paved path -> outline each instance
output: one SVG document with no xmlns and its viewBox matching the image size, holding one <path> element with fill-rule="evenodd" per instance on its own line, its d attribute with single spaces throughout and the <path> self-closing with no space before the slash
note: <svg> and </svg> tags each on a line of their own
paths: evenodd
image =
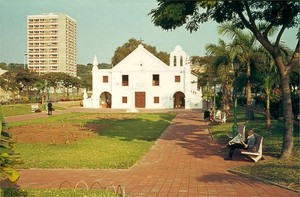
<svg viewBox="0 0 300 197">
<path fill-rule="evenodd" d="M 20 179 L 17 184 L 22 188 L 45 188 L 74 187 L 77 183 L 79 187 L 92 186 L 96 188 L 122 185 L 125 189 L 127 195 L 132 197 L 141 196 L 171 196 L 188 196 L 192 197 L 199 196 L 239 197 L 256 196 L 266 197 L 275 196 L 299 196 L 299 194 L 291 191 L 255 180 L 243 177 L 227 172 L 226 169 L 236 166 L 250 163 L 243 158 L 238 157 L 233 161 L 224 161 L 223 158 L 226 153 L 217 153 L 220 146 L 214 143 L 210 137 L 206 123 L 202 121 L 202 116 L 198 111 L 182 110 L 173 121 L 161 137 L 140 162 L 128 170 L 42 170 L 38 169 L 22 170 Z"/>
</svg>

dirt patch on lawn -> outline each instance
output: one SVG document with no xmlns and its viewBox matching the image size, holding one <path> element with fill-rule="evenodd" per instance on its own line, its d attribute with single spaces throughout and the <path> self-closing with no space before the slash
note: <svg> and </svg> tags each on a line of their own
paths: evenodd
<svg viewBox="0 0 300 197">
<path fill-rule="evenodd" d="M 85 138 L 97 135 L 102 129 L 107 127 L 109 125 L 87 123 L 89 124 L 82 125 L 74 123 L 42 123 L 44 124 L 21 126 L 12 128 L 8 131 L 12 134 L 12 141 L 19 142 L 25 142 L 29 143 L 38 142 L 53 144 L 65 144 L 73 142 L 83 138 Z"/>
</svg>

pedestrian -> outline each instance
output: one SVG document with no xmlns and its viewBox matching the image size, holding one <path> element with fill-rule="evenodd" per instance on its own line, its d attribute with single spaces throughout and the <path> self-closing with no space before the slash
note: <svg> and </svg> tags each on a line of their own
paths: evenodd
<svg viewBox="0 0 300 197">
<path fill-rule="evenodd" d="M 53 108 L 52 107 L 52 103 L 50 102 L 48 102 L 47 107 L 48 111 L 48 115 L 52 115 Z"/>
</svg>

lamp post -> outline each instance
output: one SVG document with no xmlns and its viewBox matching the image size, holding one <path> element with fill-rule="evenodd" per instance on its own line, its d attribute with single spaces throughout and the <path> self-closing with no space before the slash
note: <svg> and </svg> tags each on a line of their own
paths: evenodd
<svg viewBox="0 0 300 197">
<path fill-rule="evenodd" d="M 235 75 L 233 91 L 234 101 L 234 121 L 232 129 L 233 129 L 233 138 L 238 134 L 237 117 L 237 94 L 236 85 L 237 73 L 239 69 L 240 65 L 240 62 L 236 56 L 232 64 Z"/>
<path fill-rule="evenodd" d="M 214 100 L 213 111 L 213 115 L 215 121 L 216 118 L 216 106 L 215 108 L 216 104 L 216 86 L 217 78 L 215 78 L 213 79 L 214 83 L 213 86 L 214 84 Z"/>
<path fill-rule="evenodd" d="M 45 87 L 47 94 L 47 102 L 51 101 L 50 100 L 50 97 L 49 92 L 50 94 L 50 89 L 49 84 L 47 78 L 45 81 L 45 86 L 47 87 Z"/>
<path fill-rule="evenodd" d="M 209 87 L 209 82 L 207 82 L 206 88 L 207 90 L 206 95 L 207 93 L 206 100 L 206 106 L 207 106 L 206 110 L 208 111 L 208 103 L 209 93 L 209 89 L 208 91 Z"/>
<path fill-rule="evenodd" d="M 24 66 L 23 64 L 24 71 L 26 68 L 26 56 L 29 54 L 25 53 L 24 54 Z"/>
</svg>

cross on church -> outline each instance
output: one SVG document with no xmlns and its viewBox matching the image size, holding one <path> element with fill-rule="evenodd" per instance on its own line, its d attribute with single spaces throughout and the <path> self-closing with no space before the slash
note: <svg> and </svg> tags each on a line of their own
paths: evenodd
<svg viewBox="0 0 300 197">
<path fill-rule="evenodd" d="M 143 40 L 144 41 L 141 37 L 139 40 L 142 45 Z"/>
</svg>

